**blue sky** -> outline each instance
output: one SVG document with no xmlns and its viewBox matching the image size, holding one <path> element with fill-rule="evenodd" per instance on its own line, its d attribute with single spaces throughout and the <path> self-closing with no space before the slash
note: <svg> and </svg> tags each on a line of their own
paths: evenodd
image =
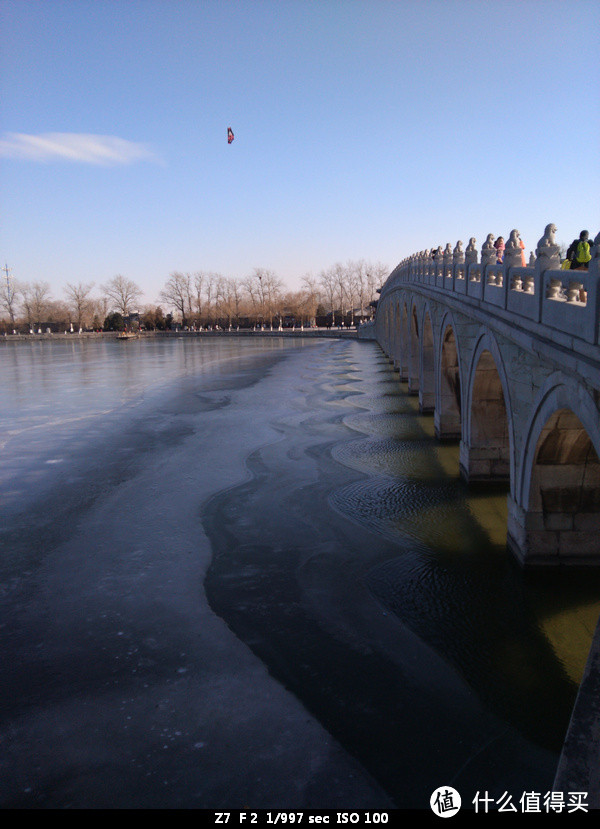
<svg viewBox="0 0 600 829">
<path fill-rule="evenodd" d="M 118 272 L 137 282 L 152 303 L 172 271 L 213 271 L 232 277 L 245 277 L 256 267 L 272 269 L 294 290 L 306 272 L 315 274 L 339 261 L 362 258 L 391 267 L 413 251 L 475 236 L 480 246 L 489 232 L 507 237 L 512 228 L 519 229 L 529 252 L 549 222 L 558 225 L 558 239 L 568 244 L 584 227 L 594 235 L 600 230 L 600 2 L 596 0 L 276 0 L 0 0 L 1 99 L 0 112 L 1 207 L 0 258 L 20 281 L 48 281 L 58 299 L 66 282 L 106 282 Z M 227 126 L 234 129 L 235 141 L 227 145 Z"/>
</svg>

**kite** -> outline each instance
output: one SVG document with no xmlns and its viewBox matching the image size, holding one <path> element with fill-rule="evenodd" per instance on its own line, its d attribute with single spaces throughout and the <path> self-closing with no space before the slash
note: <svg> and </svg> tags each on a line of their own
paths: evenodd
<svg viewBox="0 0 600 829">
<path fill-rule="evenodd" d="M 232 127 L 228 127 L 227 132 L 228 145 L 232 143 L 234 139 L 234 134 L 231 128 Z"/>
</svg>

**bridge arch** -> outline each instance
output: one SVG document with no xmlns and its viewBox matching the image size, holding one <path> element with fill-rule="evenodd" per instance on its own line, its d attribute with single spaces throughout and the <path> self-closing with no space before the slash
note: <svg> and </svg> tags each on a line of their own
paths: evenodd
<svg viewBox="0 0 600 829">
<path fill-rule="evenodd" d="M 400 337 L 402 344 L 401 361 L 399 367 L 400 378 L 403 382 L 408 380 L 409 352 L 409 333 L 408 298 L 403 294 L 400 301 L 401 306 L 400 313 Z"/>
<path fill-rule="evenodd" d="M 452 314 L 448 312 L 443 317 L 439 330 L 436 366 L 436 387 L 435 419 L 434 423 L 436 436 L 440 439 L 460 439 L 462 430 L 461 363 L 461 354 L 457 337 L 457 327 Z"/>
<path fill-rule="evenodd" d="M 518 473 L 514 497 L 509 500 L 508 544 L 523 563 L 584 563 L 597 558 L 600 522 L 600 428 L 597 409 L 591 396 L 576 383 L 558 372 L 548 378 L 541 392 L 525 433 L 521 467 Z"/>
<path fill-rule="evenodd" d="M 418 394 L 419 390 L 420 358 L 420 329 L 416 302 L 412 301 L 410 305 L 408 324 L 408 390 L 409 394 Z"/>
<path fill-rule="evenodd" d="M 419 391 L 419 408 L 422 413 L 433 412 L 435 408 L 435 359 L 434 336 L 430 310 L 426 302 L 422 308 L 421 321 L 420 356 Z"/>
<path fill-rule="evenodd" d="M 393 360 L 395 345 L 395 324 L 394 303 L 394 299 L 392 296 L 386 304 L 385 312 L 386 314 L 386 329 L 387 351 L 390 361 Z"/>
<path fill-rule="evenodd" d="M 393 352 L 394 315 L 393 310 L 393 299 L 386 302 L 384 309 L 382 309 L 384 317 L 384 323 L 386 350 L 390 358 Z"/>
<path fill-rule="evenodd" d="M 392 312 L 391 335 L 391 347 L 394 366 L 397 369 L 402 359 L 402 350 L 403 346 L 400 325 L 400 316 L 399 312 L 400 308 L 400 301 L 398 296 L 394 295 L 391 302 Z"/>
<path fill-rule="evenodd" d="M 512 414 L 507 373 L 501 353 L 495 338 L 489 331 L 484 330 L 479 336 L 472 354 L 468 375 L 460 452 L 460 468 L 462 477 L 468 481 L 490 481 L 511 480 L 513 476 L 514 423 Z"/>
</svg>

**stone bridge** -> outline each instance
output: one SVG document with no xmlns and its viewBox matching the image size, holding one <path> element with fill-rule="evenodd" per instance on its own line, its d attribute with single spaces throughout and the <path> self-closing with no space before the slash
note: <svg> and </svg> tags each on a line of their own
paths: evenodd
<svg viewBox="0 0 600 829">
<path fill-rule="evenodd" d="M 507 543 L 522 564 L 600 564 L 600 233 L 595 238 L 589 270 L 562 270 L 554 226 L 549 224 L 526 268 L 522 266 L 520 247 L 507 246 L 504 263 L 498 266 L 489 236 L 479 255 L 473 238 L 464 252 L 461 244 L 415 254 L 400 262 L 382 287 L 374 321 L 360 328 L 359 337 L 376 339 L 408 386 L 409 393 L 418 395 L 420 411 L 433 413 L 437 438 L 460 440 L 460 473 L 466 481 L 506 481 L 509 485 Z"/>
</svg>

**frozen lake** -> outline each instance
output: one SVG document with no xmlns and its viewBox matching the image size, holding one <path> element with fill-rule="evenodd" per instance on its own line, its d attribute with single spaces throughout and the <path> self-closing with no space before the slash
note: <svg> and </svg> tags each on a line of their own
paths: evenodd
<svg viewBox="0 0 600 829">
<path fill-rule="evenodd" d="M 549 789 L 600 607 L 597 575 L 523 575 L 504 550 L 506 522 L 505 492 L 466 488 L 458 478 L 458 447 L 435 442 L 432 416 L 422 416 L 374 342 L 235 337 L 211 339 L 84 340 L 5 344 L 0 348 L 0 497 L 0 640 L 3 655 L 0 700 L 0 805 L 22 807 L 388 808 L 427 807 L 433 789 L 452 784 L 469 801 L 477 789 L 500 793 Z"/>
</svg>

